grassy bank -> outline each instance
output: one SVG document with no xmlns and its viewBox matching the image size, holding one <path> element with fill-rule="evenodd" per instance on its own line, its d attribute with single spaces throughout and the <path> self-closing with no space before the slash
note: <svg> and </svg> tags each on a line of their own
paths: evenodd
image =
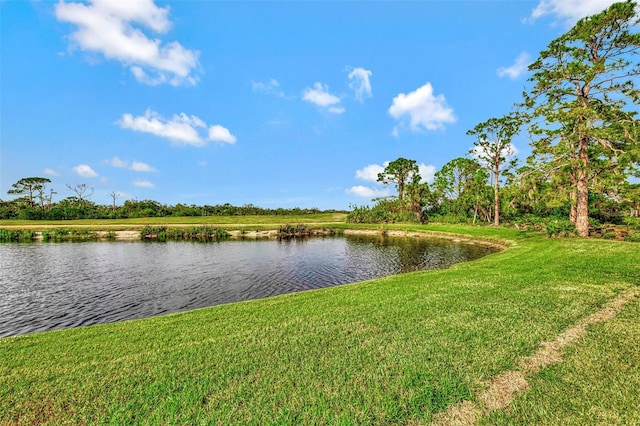
<svg viewBox="0 0 640 426">
<path fill-rule="evenodd" d="M 640 281 L 639 244 L 598 240 L 550 239 L 506 229 L 431 225 L 398 228 L 452 232 L 511 242 L 507 250 L 447 270 L 413 273 L 350 285 L 216 307 L 157 318 L 0 339 L 0 424 L 66 423 L 261 424 L 378 424 L 429 423 L 434 415 L 465 399 L 472 401 L 499 372 L 517 369 L 518 358 L 534 353 L 540 345 Z M 634 300 L 619 318 L 590 329 L 586 339 L 569 348 L 566 361 L 548 367 L 531 379 L 531 391 L 518 397 L 509 413 L 496 413 L 482 421 L 527 424 L 534 419 L 551 419 L 548 424 L 591 423 L 593 410 L 636 423 L 640 421 L 635 404 L 640 376 L 637 332 L 638 302 Z M 615 389 L 592 397 L 584 410 L 584 389 Z"/>
</svg>

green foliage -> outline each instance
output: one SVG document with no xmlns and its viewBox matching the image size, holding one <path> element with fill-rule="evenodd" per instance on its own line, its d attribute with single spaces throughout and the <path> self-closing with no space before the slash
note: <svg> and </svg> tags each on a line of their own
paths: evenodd
<svg viewBox="0 0 640 426">
<path fill-rule="evenodd" d="M 465 216 L 472 217 L 474 222 L 478 216 L 487 221 L 491 220 L 492 198 L 493 190 L 487 185 L 488 174 L 476 160 L 465 158 L 457 158 L 447 163 L 435 175 L 435 180 L 433 186 L 433 191 L 439 207 L 439 212 L 444 215 Z"/>
<path fill-rule="evenodd" d="M 45 229 L 41 232 L 42 240 L 45 241 L 79 241 L 98 240 L 98 232 L 84 228 L 66 228 L 58 227 L 51 229 Z"/>
<path fill-rule="evenodd" d="M 421 223 L 415 213 L 403 208 L 405 204 L 394 198 L 377 199 L 373 206 L 351 206 L 352 210 L 348 215 L 346 219 L 347 223 L 370 223 L 374 224 L 383 223 Z"/>
<path fill-rule="evenodd" d="M 400 157 L 387 165 L 382 173 L 378 174 L 377 181 L 385 184 L 394 183 L 396 184 L 398 194 L 398 198 L 400 201 L 404 200 L 404 189 L 406 184 L 411 180 L 418 182 L 421 180 L 418 173 L 419 169 L 416 160 L 410 160 Z"/>
<path fill-rule="evenodd" d="M 430 222 L 446 224 L 472 224 L 474 219 L 466 214 L 440 213 L 434 213 L 429 216 Z"/>
<path fill-rule="evenodd" d="M 516 166 L 516 159 L 506 163 L 507 158 L 515 153 L 510 140 L 519 132 L 522 123 L 519 114 L 511 114 L 501 118 L 492 118 L 484 122 L 479 124 L 473 129 L 466 133 L 477 137 L 474 146 L 470 153 L 488 172 L 492 173 L 494 192 L 493 196 L 494 202 L 494 225 L 498 226 L 500 221 L 500 179 L 502 174 L 507 173 Z"/>
<path fill-rule="evenodd" d="M 532 214 L 528 214 L 517 218 L 511 223 L 519 229 L 526 230 L 532 230 L 545 233 L 549 237 L 568 237 L 576 235 L 575 224 L 574 224 L 564 216 L 537 216 Z"/>
<path fill-rule="evenodd" d="M 209 226 L 203 226 L 187 228 L 183 228 L 162 226 L 154 226 L 146 225 L 140 232 L 141 238 L 144 240 L 167 241 L 171 240 L 178 241 L 219 241 L 228 238 L 229 234 L 226 230 Z"/>
<path fill-rule="evenodd" d="M 633 242 L 640 243 L 640 232 L 638 231 L 630 231 L 625 237 L 624 235 L 624 240 L 629 242 Z"/>
<path fill-rule="evenodd" d="M 49 178 L 35 177 L 28 177 L 21 179 L 12 185 L 12 187 L 8 192 L 8 194 L 17 195 L 25 194 L 31 208 L 35 207 L 36 205 L 35 199 L 38 198 L 40 202 L 40 206 L 43 210 L 47 200 L 45 194 L 46 184 L 51 182 Z"/>
<path fill-rule="evenodd" d="M 614 4 L 599 14 L 582 19 L 564 35 L 552 41 L 531 66 L 533 87 L 525 96 L 523 105 L 528 111 L 530 126 L 529 130 L 533 137 L 533 153 L 529 161 L 549 175 L 566 184 L 572 207 L 570 218 L 575 224 L 580 236 L 588 237 L 589 194 L 599 187 L 616 186 L 635 170 L 640 156 L 640 144 L 638 140 L 640 125 L 637 118 L 637 106 L 640 101 L 635 85 L 640 74 L 637 57 L 640 52 L 640 34 L 636 33 L 638 21 L 635 2 L 629 1 Z"/>
<path fill-rule="evenodd" d="M 33 241 L 36 237 L 36 232 L 28 230 L 18 230 L 0 229 L 0 242 L 12 242 L 12 241 L 16 242 Z"/>
<path fill-rule="evenodd" d="M 328 227 L 330 228 L 326 229 L 327 235 L 332 236 L 340 236 L 344 235 L 344 229 L 340 228 L 338 228 Z"/>
<path fill-rule="evenodd" d="M 576 235 L 576 230 L 575 225 L 569 220 L 565 218 L 547 218 L 544 223 L 547 236 L 552 237 L 567 237 Z"/>
<path fill-rule="evenodd" d="M 640 231 L 640 217 L 625 217 L 624 222 L 625 225 L 635 230 L 636 230 Z"/>
<path fill-rule="evenodd" d="M 136 201 L 128 200 L 118 207 L 99 205 L 87 200 L 80 203 L 78 197 L 69 197 L 47 206 L 43 209 L 39 207 L 31 207 L 27 197 L 21 197 L 16 199 L 7 201 L 0 201 L 0 219 L 43 220 L 111 219 L 140 218 L 172 217 L 240 216 L 247 216 L 251 215 L 268 216 L 313 215 L 323 213 L 340 213 L 340 210 L 320 210 L 316 208 L 285 208 L 269 209 L 257 207 L 250 204 L 243 206 L 234 206 L 230 204 L 217 205 L 213 206 L 208 205 L 202 206 L 178 204 L 174 206 L 164 205 L 158 202 L 151 200 Z"/>
<path fill-rule="evenodd" d="M 28 207 L 20 210 L 17 216 L 18 219 L 27 220 L 42 220 L 45 216 L 45 212 L 41 208 L 33 207 Z"/>
<path fill-rule="evenodd" d="M 279 225 L 278 234 L 280 237 L 303 236 L 308 236 L 312 234 L 312 230 L 308 228 L 306 224 L 300 223 L 296 225 L 285 224 L 280 226 Z"/>
</svg>

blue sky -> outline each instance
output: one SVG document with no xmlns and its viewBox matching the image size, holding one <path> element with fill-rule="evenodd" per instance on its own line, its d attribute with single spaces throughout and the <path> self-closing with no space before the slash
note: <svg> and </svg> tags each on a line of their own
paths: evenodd
<svg viewBox="0 0 640 426">
<path fill-rule="evenodd" d="M 110 205 L 110 193 L 119 193 L 118 204 L 127 199 L 151 199 L 168 204 L 252 204 L 264 207 L 308 207 L 346 209 L 352 204 L 361 205 L 392 190 L 374 182 L 386 162 L 402 157 L 416 160 L 426 181 L 449 160 L 467 154 L 474 140 L 465 133 L 479 122 L 508 113 L 528 84 L 526 67 L 549 42 L 565 32 L 579 18 L 605 9 L 612 0 L 337 2 L 108 1 L 72 2 L 0 0 L 0 190 L 2 199 L 8 199 L 7 190 L 20 178 L 34 176 L 50 178 L 58 200 L 73 195 L 65 186 L 84 183 L 94 188 L 93 202 Z M 513 141 L 520 159 L 528 154 L 526 137 Z"/>
</svg>

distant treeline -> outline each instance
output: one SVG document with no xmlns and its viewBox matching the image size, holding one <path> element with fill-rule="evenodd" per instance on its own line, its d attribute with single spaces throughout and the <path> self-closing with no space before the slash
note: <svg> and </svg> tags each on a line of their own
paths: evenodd
<svg viewBox="0 0 640 426">
<path fill-rule="evenodd" d="M 49 220 L 98 219 L 113 219 L 159 217 L 212 216 L 274 215 L 301 215 L 340 212 L 336 210 L 322 210 L 315 208 L 278 208 L 274 209 L 258 207 L 251 204 L 240 206 L 234 206 L 228 203 L 220 205 L 189 205 L 183 204 L 167 205 L 151 200 L 127 200 L 121 205 L 99 205 L 88 200 L 75 197 L 68 197 L 56 203 L 50 203 L 46 199 L 41 203 L 39 197 L 35 196 L 31 198 L 23 197 L 7 201 L 0 201 L 0 219 Z"/>
</svg>

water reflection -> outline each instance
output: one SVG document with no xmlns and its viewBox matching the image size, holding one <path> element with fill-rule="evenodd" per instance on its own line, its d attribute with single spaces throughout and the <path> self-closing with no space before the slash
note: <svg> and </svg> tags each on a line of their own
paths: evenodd
<svg viewBox="0 0 640 426">
<path fill-rule="evenodd" d="M 448 267 L 454 263 L 474 259 L 492 252 L 489 248 L 440 240 L 362 236 L 251 241 L 229 241 L 221 243 L 196 243 L 174 242 L 162 243 L 120 242 L 0 244 L 0 336 L 6 336 L 144 317 L 304 290 L 327 287 L 410 271 Z"/>
</svg>

